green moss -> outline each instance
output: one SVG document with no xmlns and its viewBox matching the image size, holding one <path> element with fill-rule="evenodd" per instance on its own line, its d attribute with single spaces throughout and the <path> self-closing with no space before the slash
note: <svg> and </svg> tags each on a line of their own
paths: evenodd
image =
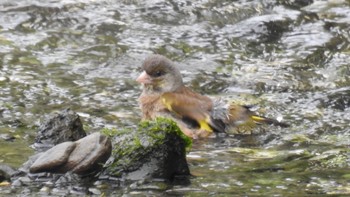
<svg viewBox="0 0 350 197">
<path fill-rule="evenodd" d="M 140 148 L 138 147 L 142 147 L 142 143 L 140 139 L 139 138 L 135 138 L 134 143 L 135 147 Z"/>
<path fill-rule="evenodd" d="M 184 141 L 186 145 L 186 149 L 190 149 L 192 144 L 192 140 L 187 136 L 183 133 L 174 121 L 170 119 L 159 117 L 152 121 L 143 121 L 139 124 L 138 129 L 138 131 L 144 131 L 144 130 L 148 131 L 150 135 L 154 137 L 159 139 L 163 139 L 164 135 L 161 132 L 174 133 L 181 137 Z"/>
<path fill-rule="evenodd" d="M 103 128 L 101 131 L 101 133 L 107 136 L 112 137 L 118 134 L 119 133 L 121 132 L 114 128 L 113 129 Z"/>
</svg>

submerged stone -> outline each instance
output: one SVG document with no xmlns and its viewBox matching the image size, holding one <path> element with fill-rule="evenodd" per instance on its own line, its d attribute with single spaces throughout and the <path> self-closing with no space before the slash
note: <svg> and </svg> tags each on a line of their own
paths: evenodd
<svg viewBox="0 0 350 197">
<path fill-rule="evenodd" d="M 176 123 L 170 120 L 162 118 L 159 118 L 153 121 L 147 121 L 140 123 L 137 129 L 133 131 L 132 130 L 116 131 L 113 133 L 114 139 L 114 144 L 111 159 L 105 173 L 114 176 L 121 177 L 128 180 L 140 180 L 148 178 L 156 178 L 171 179 L 177 175 L 189 175 L 189 170 L 186 159 L 186 147 L 191 146 L 191 140 L 181 132 Z"/>
<path fill-rule="evenodd" d="M 0 164 L 0 182 L 10 180 L 10 178 L 15 172 L 15 170 L 11 167 L 9 166 L 4 164 Z"/>
<path fill-rule="evenodd" d="M 308 160 L 310 169 L 330 169 L 343 168 L 347 168 L 350 166 L 349 164 L 350 156 L 348 148 L 337 148 L 329 150 L 328 150 L 313 157 Z"/>
</svg>

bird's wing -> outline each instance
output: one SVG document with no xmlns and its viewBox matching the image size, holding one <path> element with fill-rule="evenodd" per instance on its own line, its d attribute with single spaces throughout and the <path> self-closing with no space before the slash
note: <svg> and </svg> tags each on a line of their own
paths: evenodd
<svg viewBox="0 0 350 197">
<path fill-rule="evenodd" d="M 289 125 L 285 123 L 277 121 L 277 120 L 257 115 L 256 113 L 250 110 L 251 106 L 247 106 L 237 105 L 232 103 L 229 107 L 229 118 L 228 120 L 229 124 L 234 125 L 238 125 L 241 123 L 251 123 L 252 120 L 254 123 L 263 124 L 275 125 L 283 127 L 288 127 Z"/>
<path fill-rule="evenodd" d="M 164 93 L 161 97 L 163 103 L 169 111 L 173 113 L 180 118 L 189 122 L 196 123 L 201 129 L 210 132 L 214 131 L 209 124 L 210 120 L 209 108 L 212 106 L 211 100 L 207 97 L 201 96 L 204 98 L 200 99 L 200 95 L 194 96 L 190 94 L 185 94 L 173 92 Z"/>
</svg>

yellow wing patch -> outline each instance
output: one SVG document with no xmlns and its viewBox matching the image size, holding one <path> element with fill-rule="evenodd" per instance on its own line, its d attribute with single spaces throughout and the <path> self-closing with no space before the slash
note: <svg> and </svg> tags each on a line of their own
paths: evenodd
<svg viewBox="0 0 350 197">
<path fill-rule="evenodd" d="M 195 105 L 191 105 L 190 103 L 186 102 L 180 102 L 187 98 L 185 97 L 180 97 L 170 93 L 164 93 L 161 97 L 161 101 L 170 112 L 174 113 L 180 117 L 188 117 L 194 120 L 199 124 L 200 130 L 203 130 L 209 132 L 213 132 L 213 130 L 209 124 L 211 118 L 195 107 L 199 107 Z"/>
<path fill-rule="evenodd" d="M 210 132 L 213 132 L 212 128 L 209 126 L 208 121 L 209 120 L 199 120 L 198 123 L 199 121 L 200 129 L 203 130 Z"/>
<path fill-rule="evenodd" d="M 163 103 L 169 111 L 173 111 L 172 109 L 172 105 L 171 107 L 172 103 L 165 98 L 167 97 L 162 97 L 162 101 Z"/>
</svg>

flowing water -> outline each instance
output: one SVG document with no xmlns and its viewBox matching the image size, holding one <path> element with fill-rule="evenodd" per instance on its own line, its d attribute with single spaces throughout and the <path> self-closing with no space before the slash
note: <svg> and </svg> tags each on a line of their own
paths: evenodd
<svg viewBox="0 0 350 197">
<path fill-rule="evenodd" d="M 33 143 L 38 125 L 45 115 L 68 107 L 79 113 L 87 132 L 98 131 L 103 128 L 123 127 L 137 124 L 141 118 L 137 102 L 141 89 L 134 79 L 138 76 L 140 63 L 149 54 L 160 53 L 177 62 L 182 71 L 186 84 L 201 93 L 258 106 L 257 111 L 267 116 L 282 119 L 292 125 L 288 128 L 265 127 L 249 135 L 233 135 L 229 137 L 196 141 L 187 158 L 193 175 L 188 184 L 148 185 L 127 188 L 116 187 L 108 194 L 153 195 L 185 195 L 192 196 L 215 195 L 238 195 L 297 196 L 331 194 L 350 194 L 349 170 L 350 154 L 349 148 L 350 142 L 350 0 L 313 1 L 245 0 L 230 1 L 220 0 L 179 1 L 135 0 L 118 1 L 114 0 L 0 0 L 0 162 L 18 168 L 33 152 L 29 145 Z M 9 192 L 8 188 L 0 186 L 0 192 Z"/>
</svg>

